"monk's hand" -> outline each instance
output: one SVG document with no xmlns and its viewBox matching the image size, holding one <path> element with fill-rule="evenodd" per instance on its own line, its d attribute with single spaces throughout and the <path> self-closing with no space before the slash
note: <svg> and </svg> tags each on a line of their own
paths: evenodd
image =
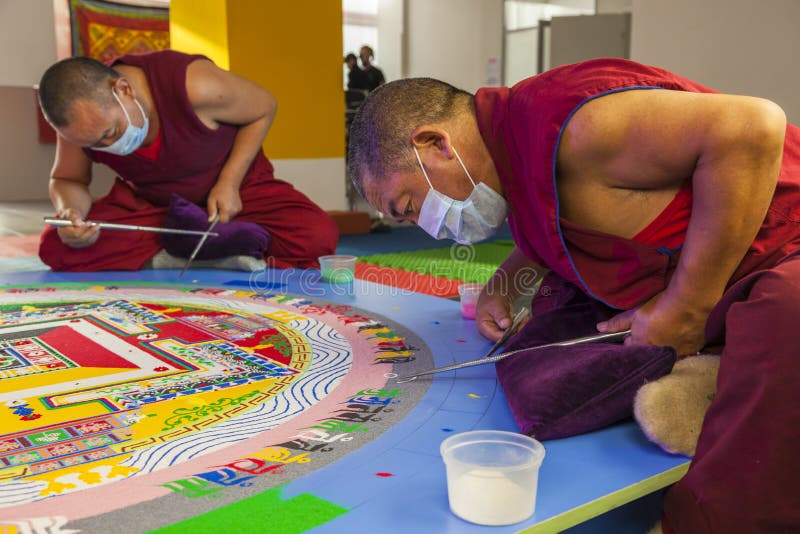
<svg viewBox="0 0 800 534">
<path fill-rule="evenodd" d="M 511 314 L 512 308 L 511 302 L 508 296 L 500 293 L 497 289 L 493 289 L 492 284 L 487 284 L 479 296 L 476 308 L 476 324 L 479 332 L 485 337 L 492 341 L 497 341 L 503 334 L 505 329 L 509 328 L 512 322 L 512 318 Z"/>
<path fill-rule="evenodd" d="M 57 212 L 58 218 L 67 219 L 72 222 L 72 226 L 59 227 L 57 230 L 58 235 L 63 243 L 73 248 L 84 248 L 93 245 L 99 237 L 100 233 L 100 228 L 93 224 L 89 224 L 84 221 L 81 213 L 72 208 L 67 208 Z"/>
<path fill-rule="evenodd" d="M 230 186 L 219 181 L 210 191 L 207 202 L 209 221 L 213 220 L 216 215 L 219 215 L 219 223 L 226 223 L 233 219 L 242 209 L 242 203 L 238 188 Z"/>
<path fill-rule="evenodd" d="M 631 335 L 625 339 L 625 345 L 647 345 L 672 346 L 679 356 L 694 355 L 706 345 L 705 328 L 708 312 L 672 299 L 665 293 L 660 293 L 641 306 L 624 312 L 596 326 L 601 333 L 631 330 Z"/>
</svg>

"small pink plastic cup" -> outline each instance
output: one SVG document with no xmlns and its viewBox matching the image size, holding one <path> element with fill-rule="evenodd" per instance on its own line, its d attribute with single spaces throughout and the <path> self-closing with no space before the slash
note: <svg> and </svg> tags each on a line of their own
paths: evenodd
<svg viewBox="0 0 800 534">
<path fill-rule="evenodd" d="M 463 283 L 458 286 L 461 306 L 462 316 L 467 319 L 476 319 L 476 309 L 478 298 L 483 288 L 483 284 L 477 283 Z"/>
</svg>

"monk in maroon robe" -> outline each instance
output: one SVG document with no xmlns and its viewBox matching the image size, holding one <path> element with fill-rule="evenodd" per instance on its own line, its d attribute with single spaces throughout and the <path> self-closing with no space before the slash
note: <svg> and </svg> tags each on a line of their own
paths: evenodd
<svg viewBox="0 0 800 534">
<path fill-rule="evenodd" d="M 507 217 L 517 246 L 479 298 L 477 324 L 481 333 L 495 340 L 510 323 L 509 309 L 523 288 L 519 275 L 550 270 L 550 276 L 580 288 L 587 296 L 621 313 L 597 325 L 599 332 L 632 330 L 625 344 L 672 346 L 679 356 L 693 355 L 708 345 L 723 345 L 716 395 L 707 413 L 688 474 L 666 493 L 662 518 L 665 533 L 800 532 L 800 461 L 795 451 L 800 435 L 800 335 L 800 129 L 788 124 L 781 108 L 765 99 L 721 94 L 667 71 L 619 59 L 600 59 L 556 68 L 507 88 L 484 88 L 473 95 L 432 79 L 397 80 L 372 92 L 350 129 L 349 174 L 370 204 L 398 219 L 416 222 L 432 235 L 469 243 L 489 236 Z"/>
<path fill-rule="evenodd" d="M 275 97 L 258 85 L 215 66 L 209 59 L 170 51 L 121 56 L 108 66 L 87 58 L 69 58 L 50 67 L 40 82 L 40 101 L 44 114 L 58 133 L 56 159 L 51 173 L 50 195 L 59 216 L 73 221 L 73 227 L 49 228 L 42 235 L 39 257 L 56 271 L 136 270 L 144 267 L 165 245 L 160 234 L 140 232 L 102 231 L 85 220 L 164 227 L 172 194 L 206 209 L 208 221 L 218 214 L 221 230 L 231 221 L 245 230 L 234 234 L 241 243 L 222 244 L 226 253 L 252 251 L 252 239 L 264 245 L 263 258 L 273 267 L 317 267 L 317 257 L 334 252 L 338 234 L 333 220 L 303 194 L 273 176 L 273 168 L 261 150 L 276 111 Z M 95 201 L 89 195 L 92 162 L 105 163 L 119 175 L 108 195 Z M 209 225 L 202 220 L 199 230 Z"/>
</svg>

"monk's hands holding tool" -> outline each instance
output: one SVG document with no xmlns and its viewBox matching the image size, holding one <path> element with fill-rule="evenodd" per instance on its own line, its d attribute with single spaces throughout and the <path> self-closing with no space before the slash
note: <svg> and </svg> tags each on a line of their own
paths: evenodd
<svg viewBox="0 0 800 534">
<path fill-rule="evenodd" d="M 508 257 L 487 282 L 479 296 L 476 308 L 476 325 L 479 333 L 491 341 L 496 342 L 501 338 L 507 329 L 511 327 L 513 320 L 513 304 L 519 296 L 532 297 L 536 290 L 536 283 L 546 271 L 527 258 L 516 246 Z"/>
<path fill-rule="evenodd" d="M 242 203 L 238 187 L 233 187 L 223 182 L 218 182 L 211 190 L 208 197 L 207 204 L 210 223 L 218 213 L 220 223 L 226 223 L 232 220 L 242 209 Z"/>
<path fill-rule="evenodd" d="M 496 341 L 501 338 L 505 330 L 511 326 L 512 320 L 512 303 L 510 297 L 502 294 L 497 289 L 492 290 L 492 284 L 487 284 L 484 288 L 479 296 L 476 308 L 476 324 L 479 332 L 485 337 L 492 341 Z"/>
<path fill-rule="evenodd" d="M 661 292 L 639 307 L 623 312 L 608 320 L 597 325 L 598 331 L 602 333 L 620 332 L 630 328 L 632 334 L 624 340 L 626 345 L 645 345 L 672 346 L 680 357 L 697 353 L 706 345 L 705 330 L 708 313 L 681 302 L 673 301 L 668 294 Z"/>
<path fill-rule="evenodd" d="M 100 228 L 93 224 L 86 223 L 83 218 L 83 215 L 73 208 L 67 208 L 58 212 L 57 216 L 62 219 L 67 219 L 72 222 L 72 226 L 59 227 L 57 230 L 58 235 L 63 243 L 73 248 L 84 248 L 93 245 L 99 237 L 100 233 Z"/>
</svg>

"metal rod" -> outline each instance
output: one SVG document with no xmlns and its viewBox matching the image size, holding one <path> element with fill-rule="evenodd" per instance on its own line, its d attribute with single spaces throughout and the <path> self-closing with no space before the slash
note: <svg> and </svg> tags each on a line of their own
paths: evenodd
<svg viewBox="0 0 800 534">
<path fill-rule="evenodd" d="M 205 242 L 212 231 L 219 221 L 219 214 L 215 215 L 206 232 L 203 233 L 203 235 L 199 241 L 188 259 L 185 264 L 178 277 L 178 279 L 181 279 L 192 262 L 195 258 Z"/>
<path fill-rule="evenodd" d="M 592 342 L 615 341 L 623 340 L 626 336 L 630 334 L 630 330 L 620 332 L 592 335 L 538 346 L 525 348 L 465 362 L 461 362 L 424 371 L 396 378 L 397 382 L 407 381 L 422 376 L 453 370 L 492 363 L 502 360 L 510 356 L 526 351 L 542 349 L 552 347 L 560 347 L 578 345 Z"/>
<path fill-rule="evenodd" d="M 91 221 L 85 221 L 87 225 L 96 226 L 102 229 L 111 230 L 117 230 L 140 231 L 157 233 L 187 235 L 204 236 L 206 235 L 216 237 L 218 233 L 210 233 L 203 231 L 196 231 L 179 229 L 122 224 L 114 223 Z M 44 222 L 52 226 L 61 227 L 65 227 L 74 226 L 70 220 L 50 217 L 45 217 Z"/>
</svg>

